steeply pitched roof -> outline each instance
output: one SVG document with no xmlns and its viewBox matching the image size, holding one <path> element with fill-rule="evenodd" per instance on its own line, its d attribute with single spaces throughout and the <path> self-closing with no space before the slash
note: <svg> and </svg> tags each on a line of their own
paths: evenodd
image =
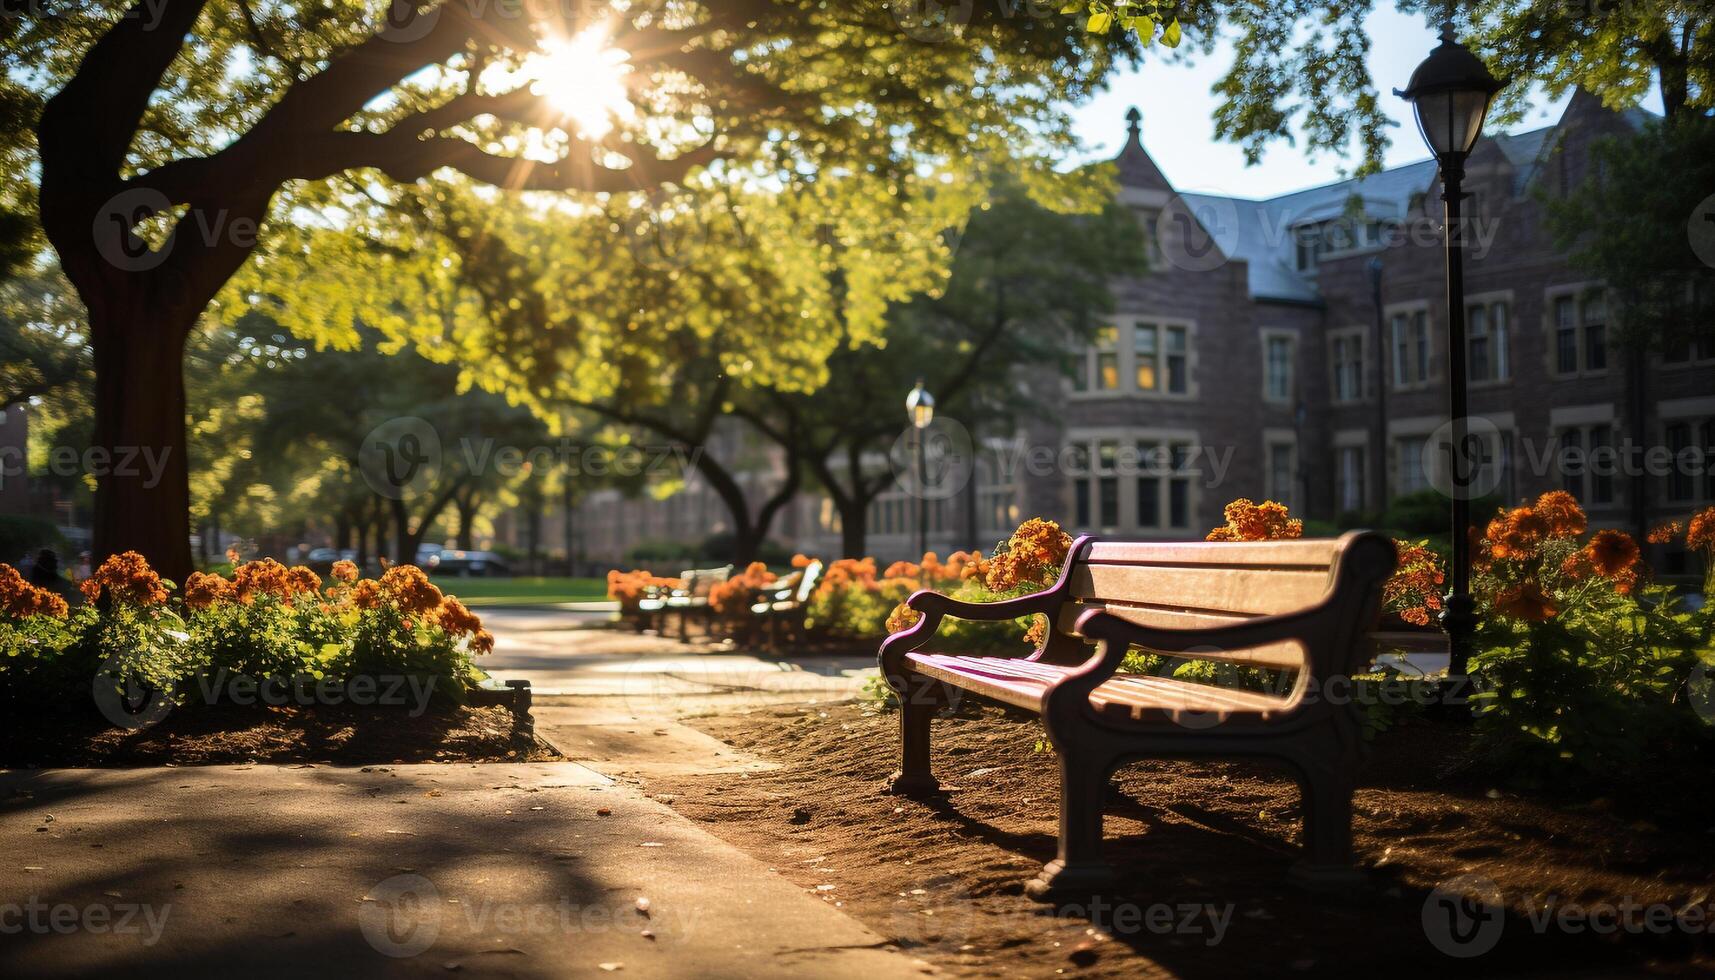
<svg viewBox="0 0 1715 980">
<path fill-rule="evenodd" d="M 1227 256 L 1249 262 L 1249 288 L 1253 298 L 1315 303 L 1320 297 L 1314 279 L 1298 272 L 1291 228 L 1301 223 L 1339 217 L 1354 194 L 1362 198 L 1365 213 L 1376 218 L 1404 218 L 1414 195 L 1426 191 L 1438 176 L 1434 160 L 1426 159 L 1393 167 L 1365 178 L 1344 180 L 1260 200 L 1192 193 L 1179 195 L 1197 215 L 1214 217 L 1210 232 Z M 1531 181 L 1552 144 L 1559 123 L 1522 133 L 1489 137 L 1515 169 L 1514 186 L 1521 191 Z M 1135 109 L 1127 115 L 1129 140 L 1116 158 L 1121 186 L 1172 192 L 1172 187 L 1141 144 L 1139 118 Z M 1642 110 L 1627 110 L 1623 116 L 1635 127 L 1653 116 Z"/>
</svg>

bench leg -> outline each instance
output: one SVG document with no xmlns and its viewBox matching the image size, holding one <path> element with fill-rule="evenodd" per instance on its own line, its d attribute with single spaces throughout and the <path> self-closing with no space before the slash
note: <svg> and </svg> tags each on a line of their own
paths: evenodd
<svg viewBox="0 0 1715 980">
<path fill-rule="evenodd" d="M 1072 751 L 1068 748 L 1061 751 L 1061 810 L 1057 858 L 1047 864 L 1037 876 L 1026 884 L 1026 894 L 1040 901 L 1051 901 L 1065 895 L 1090 894 L 1109 890 L 1118 882 L 1112 868 L 1101 858 L 1103 812 L 1111 761 L 1100 754 Z"/>
<path fill-rule="evenodd" d="M 1355 867 L 1352 845 L 1352 813 L 1353 781 L 1347 773 L 1325 770 L 1305 772 L 1301 780 L 1302 794 L 1304 858 L 1291 869 L 1292 879 L 1314 886 L 1334 886 L 1358 884 L 1364 880 L 1363 874 Z"/>
<path fill-rule="evenodd" d="M 902 768 L 890 777 L 889 790 L 894 794 L 910 796 L 924 796 L 936 794 L 941 787 L 932 772 L 930 748 L 931 722 L 941 703 L 939 684 L 921 676 L 909 675 L 908 691 L 899 697 L 901 726 Z"/>
</svg>

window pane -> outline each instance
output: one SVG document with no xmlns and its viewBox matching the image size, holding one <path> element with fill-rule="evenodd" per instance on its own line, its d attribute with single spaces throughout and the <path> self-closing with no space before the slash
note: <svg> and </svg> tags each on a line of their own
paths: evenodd
<svg viewBox="0 0 1715 980">
<path fill-rule="evenodd" d="M 1492 309 L 1492 346 L 1493 378 L 1502 379 L 1509 377 L 1508 348 L 1508 325 L 1509 309 L 1507 303 L 1496 303 Z"/>
<path fill-rule="evenodd" d="M 1089 480 L 1080 478 L 1073 481 L 1073 488 L 1075 516 L 1075 523 L 1082 528 L 1090 526 L 1090 489 Z"/>
<path fill-rule="evenodd" d="M 1557 332 L 1557 349 L 1556 370 L 1561 373 L 1575 373 L 1577 369 L 1577 354 L 1576 329 L 1563 329 Z"/>
<path fill-rule="evenodd" d="M 1119 386 L 1119 374 L 1118 355 L 1114 353 L 1103 353 L 1097 355 L 1097 387 L 1106 390 L 1116 390 Z"/>
<path fill-rule="evenodd" d="M 1587 460 L 1582 458 L 1583 441 L 1581 431 L 1576 429 L 1567 429 L 1560 434 L 1560 461 L 1563 474 L 1563 488 L 1575 496 L 1583 496 L 1582 475 L 1586 470 Z"/>
<path fill-rule="evenodd" d="M 1098 328 L 1094 338 L 1093 345 L 1098 348 L 1116 348 L 1118 344 L 1118 327 L 1110 325 Z"/>
<path fill-rule="evenodd" d="M 1182 354 L 1167 354 L 1167 390 L 1172 393 L 1182 394 L 1187 391 L 1187 380 L 1186 357 Z"/>
<path fill-rule="evenodd" d="M 1606 367 L 1606 358 L 1605 327 L 1601 323 L 1587 324 L 1585 326 L 1585 340 L 1586 344 L 1585 361 L 1587 370 L 1600 370 Z"/>
<path fill-rule="evenodd" d="M 1157 368 L 1154 356 L 1139 354 L 1137 359 L 1136 370 L 1136 385 L 1140 390 L 1149 391 L 1157 390 Z"/>
<path fill-rule="evenodd" d="M 1175 528 L 1188 527 L 1190 522 L 1189 513 L 1189 481 L 1184 478 L 1173 478 L 1169 483 L 1169 524 Z"/>
<path fill-rule="evenodd" d="M 1167 332 L 1167 350 L 1171 353 L 1184 353 L 1187 349 L 1187 330 L 1182 327 L 1168 327 Z"/>
<path fill-rule="evenodd" d="M 1144 476 L 1137 479 L 1137 523 L 1139 527 L 1152 528 L 1160 527 L 1160 478 L 1153 476 Z"/>
<path fill-rule="evenodd" d="M 1610 459 L 1609 448 L 1612 442 L 1612 430 L 1605 426 L 1591 428 L 1589 435 L 1590 457 L 1588 465 L 1591 472 L 1591 500 L 1596 503 L 1612 503 L 1615 498 L 1615 492 L 1613 472 L 1614 460 Z"/>
<path fill-rule="evenodd" d="M 1106 527 L 1117 526 L 1119 522 L 1118 479 L 1111 477 L 1104 477 L 1099 480 L 1101 526 Z"/>
<path fill-rule="evenodd" d="M 1427 380 L 1429 359 L 1427 320 L 1425 313 L 1419 312 L 1415 317 L 1413 325 L 1414 331 L 1416 366 L 1416 380 L 1421 381 Z"/>
</svg>

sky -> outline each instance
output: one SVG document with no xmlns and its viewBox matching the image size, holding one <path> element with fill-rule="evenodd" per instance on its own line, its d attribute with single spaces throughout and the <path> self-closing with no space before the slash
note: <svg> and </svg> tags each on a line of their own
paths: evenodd
<svg viewBox="0 0 1715 980">
<path fill-rule="evenodd" d="M 1265 198 L 1338 180 L 1342 165 L 1349 169 L 1358 162 L 1355 154 L 1342 159 L 1323 154 L 1310 161 L 1301 138 L 1297 146 L 1274 142 L 1257 165 L 1249 168 L 1239 145 L 1215 139 L 1213 117 L 1218 100 L 1209 89 L 1232 63 L 1231 45 L 1224 41 L 1209 55 L 1189 64 L 1170 65 L 1160 60 L 1148 60 L 1139 70 L 1116 76 L 1109 89 L 1072 111 L 1077 131 L 1095 158 L 1111 157 L 1124 145 L 1126 109 L 1134 105 L 1141 109 L 1143 145 L 1176 190 L 1245 198 Z M 1382 108 L 1399 124 L 1391 131 L 1392 141 L 1384 159 L 1388 167 L 1429 157 L 1412 117 L 1409 105 L 1392 94 L 1392 88 L 1403 88 L 1412 70 L 1438 42 L 1439 27 L 1400 13 L 1383 2 L 1365 23 L 1373 40 L 1368 65 L 1381 95 Z M 1556 123 L 1570 96 L 1550 101 L 1537 92 L 1527 117 L 1509 131 L 1524 132 Z M 1659 95 L 1653 95 L 1644 108 L 1660 113 Z"/>
</svg>

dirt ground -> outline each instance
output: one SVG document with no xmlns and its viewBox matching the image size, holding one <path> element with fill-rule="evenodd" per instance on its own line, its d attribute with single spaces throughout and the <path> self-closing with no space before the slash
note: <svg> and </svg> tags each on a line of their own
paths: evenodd
<svg viewBox="0 0 1715 980">
<path fill-rule="evenodd" d="M 1710 973 L 1715 954 L 1708 914 L 1715 875 L 1715 820 L 1702 787 L 1663 787 L 1687 804 L 1670 813 L 1636 799 L 1627 807 L 1607 798 L 1520 796 L 1470 774 L 1483 748 L 1465 728 L 1420 720 L 1380 736 L 1356 803 L 1356 845 L 1370 881 L 1361 888 L 1326 894 L 1303 891 L 1286 880 L 1300 831 L 1298 790 L 1285 773 L 1249 763 L 1143 762 L 1126 767 L 1113 781 L 1106 821 L 1107 850 L 1130 884 L 1106 904 L 1039 905 L 1023 897 L 1020 885 L 1054 854 L 1058 797 L 1056 757 L 1039 747 L 1036 721 L 995 708 L 974 709 L 935 724 L 935 764 L 947 796 L 923 803 L 884 794 L 883 781 L 897 763 L 897 716 L 850 702 L 687 719 L 687 723 L 781 767 L 764 773 L 647 778 L 646 790 L 952 975 L 1229 976 L 1278 973 L 1436 975 L 1674 975 Z M 1464 918 L 1450 918 L 1448 900 L 1469 893 L 1488 896 Z M 1622 917 L 1627 900 L 1642 908 Z"/>
<path fill-rule="evenodd" d="M 430 709 L 415 716 L 400 707 L 224 705 L 175 710 L 157 725 L 134 731 L 112 727 L 92 711 L 82 710 L 47 717 L 7 719 L 0 745 L 0 768 L 134 766 L 301 762 L 339 764 L 442 762 L 519 762 L 556 760 L 561 757 L 541 742 L 523 745 L 513 739 L 511 712 L 499 707 Z"/>
</svg>

